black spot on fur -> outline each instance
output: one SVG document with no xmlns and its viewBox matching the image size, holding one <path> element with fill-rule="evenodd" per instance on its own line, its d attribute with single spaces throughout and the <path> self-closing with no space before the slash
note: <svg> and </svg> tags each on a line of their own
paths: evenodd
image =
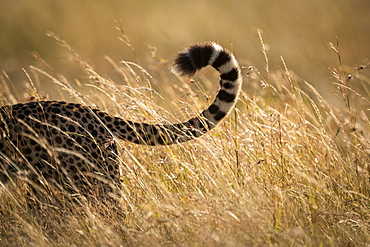
<svg viewBox="0 0 370 247">
<path fill-rule="evenodd" d="M 98 135 L 97 129 L 96 131 L 95 129 L 91 131 L 91 135 L 94 137 L 97 137 Z"/>
<path fill-rule="evenodd" d="M 231 59 L 229 54 L 225 51 L 221 51 L 217 58 L 215 60 L 212 65 L 214 68 L 218 70 L 219 67 L 230 61 L 230 59 Z"/>
<path fill-rule="evenodd" d="M 61 111 L 59 108 L 56 107 L 52 107 L 54 108 L 51 108 L 51 112 L 58 114 L 62 112 Z"/>
<path fill-rule="evenodd" d="M 73 109 L 76 107 L 72 104 L 67 104 L 66 107 L 68 109 Z"/>
<path fill-rule="evenodd" d="M 195 119 L 193 118 L 188 121 L 191 126 L 193 126 L 195 123 Z"/>
<path fill-rule="evenodd" d="M 73 125 L 69 125 L 68 127 L 68 131 L 71 132 L 75 132 L 76 130 L 74 126 Z"/>
<path fill-rule="evenodd" d="M 226 116 L 226 113 L 221 111 L 220 111 L 214 116 L 215 120 L 217 120 L 218 121 L 222 119 Z"/>
<path fill-rule="evenodd" d="M 234 87 L 234 84 L 233 84 L 229 82 L 223 82 L 222 79 L 220 83 L 222 87 L 226 89 L 230 89 Z"/>
<path fill-rule="evenodd" d="M 79 119 L 80 117 L 81 119 L 81 114 L 79 112 L 75 112 L 74 114 L 75 118 Z"/>
<path fill-rule="evenodd" d="M 230 102 L 235 101 L 233 100 L 237 97 L 233 94 L 231 94 L 227 92 L 224 90 L 220 90 L 217 96 L 217 98 L 221 100 L 222 101 Z"/>
<path fill-rule="evenodd" d="M 157 143 L 161 145 L 164 145 L 165 144 L 164 140 L 162 136 L 159 136 L 157 139 Z"/>
<path fill-rule="evenodd" d="M 150 127 L 150 131 L 153 135 L 157 135 L 158 133 L 158 131 L 156 127 L 152 126 Z"/>
<path fill-rule="evenodd" d="M 94 129 L 94 125 L 92 124 L 88 124 L 87 128 L 88 126 L 88 130 L 90 130 L 90 131 Z"/>
<path fill-rule="evenodd" d="M 219 111 L 219 107 L 215 105 L 211 105 L 209 108 L 209 112 L 212 114 L 214 114 Z"/>
<path fill-rule="evenodd" d="M 62 138 L 58 136 L 55 138 L 55 142 L 59 144 L 63 143 L 62 142 Z"/>
<path fill-rule="evenodd" d="M 237 68 L 233 68 L 232 70 L 226 73 L 224 73 L 220 75 L 221 79 L 231 81 L 236 81 L 239 76 L 239 72 Z"/>
<path fill-rule="evenodd" d="M 108 122 L 112 121 L 112 117 L 108 115 L 106 117 L 105 115 L 105 120 Z"/>
</svg>

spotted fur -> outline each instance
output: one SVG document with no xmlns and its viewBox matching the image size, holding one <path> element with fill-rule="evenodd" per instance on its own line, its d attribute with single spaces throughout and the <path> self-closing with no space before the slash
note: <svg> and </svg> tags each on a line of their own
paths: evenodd
<svg viewBox="0 0 370 247">
<path fill-rule="evenodd" d="M 18 174 L 25 174 L 33 181 L 40 181 L 40 178 L 60 184 L 73 190 L 80 189 L 89 190 L 94 184 L 112 182 L 118 184 L 122 175 L 117 160 L 117 149 L 114 136 L 124 140 L 143 145 L 168 145 L 187 141 L 200 136 L 216 126 L 223 119 L 227 116 L 236 103 L 242 82 L 239 66 L 233 54 L 214 43 L 194 44 L 179 54 L 174 63 L 174 71 L 182 76 L 192 76 L 199 70 L 208 65 L 213 66 L 220 74 L 220 89 L 213 103 L 197 117 L 192 118 L 185 122 L 174 124 L 158 124 L 136 123 L 113 116 L 99 110 L 79 104 L 53 101 L 44 101 L 24 103 L 0 107 L 0 179 L 4 182 Z"/>
</svg>

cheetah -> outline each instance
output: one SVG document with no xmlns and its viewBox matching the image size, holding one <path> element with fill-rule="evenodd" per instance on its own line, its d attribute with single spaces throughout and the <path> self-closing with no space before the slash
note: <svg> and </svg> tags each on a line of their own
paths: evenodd
<svg viewBox="0 0 370 247">
<path fill-rule="evenodd" d="M 117 159 L 117 146 L 115 142 L 116 138 L 142 145 L 169 145 L 188 141 L 201 136 L 218 125 L 230 112 L 235 105 L 241 89 L 242 81 L 240 68 L 233 54 L 216 43 L 209 42 L 193 45 L 178 54 L 174 62 L 173 71 L 179 75 L 190 77 L 202 68 L 211 65 L 220 73 L 220 88 L 215 99 L 210 106 L 196 117 L 192 118 L 185 122 L 172 124 L 152 124 L 132 122 L 109 114 L 95 108 L 75 103 L 69 103 L 61 101 L 41 101 L 9 105 L 0 107 L 0 180 L 4 184 L 17 177 L 22 176 L 39 183 L 47 181 L 58 185 L 70 191 L 84 191 L 89 193 L 96 184 L 110 184 L 119 185 L 122 174 Z"/>
</svg>

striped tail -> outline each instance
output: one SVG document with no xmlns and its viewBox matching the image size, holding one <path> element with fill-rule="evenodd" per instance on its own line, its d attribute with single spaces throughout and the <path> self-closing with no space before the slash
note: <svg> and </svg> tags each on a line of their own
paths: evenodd
<svg viewBox="0 0 370 247">
<path fill-rule="evenodd" d="M 223 49 L 220 45 L 213 43 L 206 43 L 202 44 L 195 44 L 179 54 L 175 61 L 174 71 L 182 76 L 192 76 L 200 69 L 209 65 L 215 68 L 220 74 L 220 89 L 213 103 L 209 107 L 208 109 L 204 110 L 200 116 L 188 121 L 195 121 L 204 117 L 208 120 L 208 128 L 211 129 L 217 125 L 220 121 L 228 115 L 236 103 L 242 84 L 242 80 L 239 66 L 233 54 L 228 51 Z"/>
<path fill-rule="evenodd" d="M 173 67 L 174 72 L 181 76 L 192 76 L 200 69 L 209 65 L 215 68 L 220 74 L 220 89 L 215 99 L 211 105 L 198 116 L 182 123 L 161 125 L 151 125 L 143 123 L 133 123 L 126 121 L 127 124 L 130 125 L 135 133 L 135 138 L 128 138 L 130 141 L 146 145 L 166 145 L 188 141 L 204 134 L 219 124 L 231 111 L 235 105 L 242 86 L 242 79 L 239 66 L 234 56 L 230 51 L 224 49 L 219 45 L 211 42 L 209 43 L 195 44 L 189 47 L 182 52 L 178 54 Z M 127 140 L 125 134 L 115 133 L 120 137 Z"/>
</svg>

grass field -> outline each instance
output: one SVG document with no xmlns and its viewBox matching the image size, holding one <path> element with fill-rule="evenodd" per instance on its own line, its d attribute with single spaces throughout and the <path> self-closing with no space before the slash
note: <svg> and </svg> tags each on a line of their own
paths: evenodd
<svg viewBox="0 0 370 247">
<path fill-rule="evenodd" d="M 160 122 L 167 120 L 174 122 L 185 120 L 206 108 L 217 90 L 217 75 L 212 69 L 201 71 L 190 81 L 181 81 L 170 72 L 172 58 L 181 48 L 194 42 L 215 40 L 234 52 L 241 64 L 244 81 L 243 91 L 236 108 L 224 123 L 203 137 L 183 144 L 160 147 L 149 147 L 120 142 L 120 162 L 124 172 L 122 195 L 117 205 L 109 202 L 75 204 L 68 201 L 58 206 L 38 203 L 36 208 L 30 207 L 25 188 L 18 186 L 0 186 L 0 246 L 370 246 L 370 127 L 369 122 L 370 80 L 368 36 L 366 32 L 368 4 L 363 1 L 349 4 L 344 1 L 293 5 L 291 0 L 276 6 L 265 1 L 255 4 L 236 1 L 240 5 L 230 6 L 220 1 L 199 1 L 174 5 L 166 1 L 159 1 L 158 6 L 150 1 L 120 3 L 120 9 L 112 4 L 64 2 L 57 4 L 40 1 L 35 5 L 23 0 L 27 8 L 11 6 L 9 1 L 8 9 L 19 14 L 19 22 L 13 24 L 14 28 L 29 23 L 30 28 L 20 27 L 18 38 L 9 29 L 4 29 L 10 40 L 1 49 L 3 72 L 1 79 L 1 105 L 10 104 L 36 97 L 51 99 L 62 99 L 94 105 L 112 114 L 135 121 Z M 120 24 L 124 31 L 114 31 L 115 24 L 108 21 L 117 18 L 119 10 L 125 11 Z M 325 13 L 329 13 L 313 35 L 312 27 Z M 59 25 L 39 20 L 65 20 L 65 29 Z M 248 11 L 255 23 L 247 24 L 242 10 Z M 223 10 L 229 10 L 224 22 L 216 24 Z M 32 62 L 23 53 L 40 52 Z M 305 19 L 307 10 L 320 10 L 309 19 Z M 83 18 L 96 21 L 83 28 Z M 303 30 L 298 39 L 290 29 Z M 10 13 L 2 8 L 4 20 L 9 20 Z M 99 21 L 99 11 L 110 14 Z M 211 22 L 195 24 L 203 18 L 209 18 Z M 191 9 L 196 7 L 199 11 L 191 18 Z M 26 41 L 39 47 L 25 46 Z M 51 10 L 34 14 L 40 9 Z M 57 37 L 60 33 L 67 43 Z M 79 43 L 77 37 L 88 41 Z M 262 22 L 263 16 L 271 21 Z M 35 30 L 41 30 L 45 33 L 38 34 Z M 137 14 L 143 19 L 139 23 Z M 330 30 L 332 36 L 325 37 Z"/>
</svg>

